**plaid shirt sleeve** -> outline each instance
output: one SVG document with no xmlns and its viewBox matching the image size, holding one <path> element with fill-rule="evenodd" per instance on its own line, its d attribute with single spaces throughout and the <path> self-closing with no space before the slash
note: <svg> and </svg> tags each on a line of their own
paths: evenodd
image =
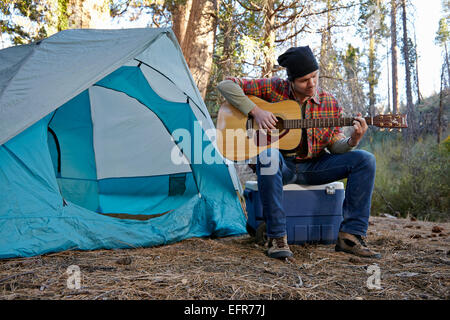
<svg viewBox="0 0 450 320">
<path fill-rule="evenodd" d="M 277 82 L 277 78 L 248 79 L 232 77 L 227 77 L 227 80 L 231 80 L 238 84 L 243 90 L 246 95 L 253 95 L 263 99 L 267 101 L 271 102 L 275 100 L 273 96 L 278 93 L 279 87 L 278 89 L 279 83 Z"/>
</svg>

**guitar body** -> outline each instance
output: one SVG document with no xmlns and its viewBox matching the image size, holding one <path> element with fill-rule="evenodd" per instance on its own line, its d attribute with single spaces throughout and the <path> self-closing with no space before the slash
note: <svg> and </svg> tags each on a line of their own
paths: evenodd
<svg viewBox="0 0 450 320">
<path fill-rule="evenodd" d="M 277 130 L 265 131 L 260 129 L 252 117 L 245 115 L 239 110 L 227 102 L 221 106 L 218 113 L 216 129 L 217 129 L 217 144 L 220 151 L 224 157 L 230 160 L 237 161 L 247 160 L 256 156 L 263 151 L 269 148 L 275 148 L 286 151 L 293 150 L 299 145 L 301 140 L 302 130 L 298 129 L 285 129 L 281 126 L 282 120 L 293 119 L 301 119 L 301 112 L 300 105 L 295 101 L 291 100 L 287 100 L 275 103 L 269 103 L 264 100 L 254 96 L 248 96 L 255 104 L 262 109 L 273 113 L 278 119 Z"/>
<path fill-rule="evenodd" d="M 275 148 L 285 151 L 292 151 L 298 147 L 301 141 L 303 128 L 326 128 L 335 127 L 352 126 L 356 118 L 332 117 L 325 118 L 301 119 L 301 106 L 295 101 L 291 100 L 287 100 L 275 103 L 269 103 L 264 100 L 254 96 L 248 96 L 257 106 L 274 114 L 278 120 L 276 126 L 276 130 L 268 130 L 260 129 L 257 124 L 251 116 L 247 116 L 229 103 L 224 103 L 219 109 L 216 127 L 216 140 L 218 148 L 222 155 L 226 158 L 233 161 L 243 161 L 253 158 L 263 151 L 269 148 Z M 389 114 L 363 118 L 368 125 L 370 125 L 391 130 L 404 128 L 408 127 L 406 115 L 396 114 Z"/>
</svg>

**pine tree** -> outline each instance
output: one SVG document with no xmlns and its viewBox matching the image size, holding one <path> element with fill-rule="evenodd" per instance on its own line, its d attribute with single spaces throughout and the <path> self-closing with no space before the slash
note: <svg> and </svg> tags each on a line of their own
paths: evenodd
<svg viewBox="0 0 450 320">
<path fill-rule="evenodd" d="M 397 34 L 397 0 L 391 0 L 391 12 L 390 16 L 391 22 L 390 30 L 391 40 L 391 49 L 392 71 L 392 105 L 393 113 L 397 114 L 399 110 L 399 103 L 398 80 L 398 57 Z"/>
<path fill-rule="evenodd" d="M 407 137 L 414 140 L 416 137 L 415 116 L 414 107 L 412 96 L 411 77 L 411 69 L 410 54 L 409 50 L 410 46 L 408 34 L 407 23 L 407 9 L 406 0 L 401 0 L 402 13 L 403 35 L 403 57 L 405 68 L 405 77 L 406 97 L 407 101 L 406 103 L 409 122 L 409 130 L 410 134 L 407 135 Z"/>
</svg>

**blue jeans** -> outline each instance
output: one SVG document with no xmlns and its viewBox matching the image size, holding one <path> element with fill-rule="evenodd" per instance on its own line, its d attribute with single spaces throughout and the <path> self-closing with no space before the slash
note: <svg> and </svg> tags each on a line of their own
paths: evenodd
<svg viewBox="0 0 450 320">
<path fill-rule="evenodd" d="M 286 235 L 286 216 L 282 205 L 283 185 L 293 183 L 297 184 L 316 185 L 324 184 L 347 178 L 347 182 L 343 207 L 343 221 L 340 227 L 340 231 L 356 235 L 366 236 L 370 212 L 372 194 L 374 186 L 376 166 L 375 158 L 371 153 L 361 150 L 356 150 L 341 154 L 333 154 L 325 153 L 317 158 L 305 162 L 295 163 L 294 158 L 285 157 L 276 149 L 267 149 L 258 156 L 256 168 L 257 180 L 263 208 L 263 213 L 267 228 L 267 237 L 276 238 Z"/>
</svg>

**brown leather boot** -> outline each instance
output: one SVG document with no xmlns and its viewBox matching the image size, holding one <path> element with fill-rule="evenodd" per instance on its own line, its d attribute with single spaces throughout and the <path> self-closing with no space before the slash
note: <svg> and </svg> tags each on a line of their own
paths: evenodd
<svg viewBox="0 0 450 320">
<path fill-rule="evenodd" d="M 340 252 L 340 251 L 356 255 L 362 257 L 380 259 L 382 254 L 375 252 L 368 248 L 362 237 L 363 236 L 355 235 L 343 232 L 339 232 L 336 246 L 335 247 L 335 251 Z"/>
<path fill-rule="evenodd" d="M 268 241 L 268 245 L 269 247 L 267 253 L 269 257 L 274 258 L 282 259 L 293 256 L 293 253 L 291 252 L 287 242 L 287 236 L 285 235 L 284 237 L 276 238 L 269 238 Z"/>
</svg>

